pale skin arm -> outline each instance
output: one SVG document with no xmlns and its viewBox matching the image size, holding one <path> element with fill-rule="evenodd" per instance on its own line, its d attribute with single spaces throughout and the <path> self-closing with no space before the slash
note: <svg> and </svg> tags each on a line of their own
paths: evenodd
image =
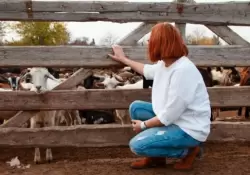
<svg viewBox="0 0 250 175">
<path fill-rule="evenodd" d="M 144 64 L 139 62 L 134 61 L 127 58 L 124 53 L 122 48 L 118 45 L 113 45 L 115 46 L 112 46 L 114 54 L 114 55 L 109 54 L 110 57 L 114 60 L 122 63 L 130 67 L 135 71 L 142 75 L 143 75 L 143 72 Z M 147 128 L 150 128 L 160 126 L 164 126 L 156 116 L 152 118 L 144 122 L 146 123 Z M 141 129 L 140 125 L 142 121 L 138 120 L 132 120 L 132 124 L 133 128 L 134 131 L 139 132 L 141 131 Z"/>
<path fill-rule="evenodd" d="M 130 67 L 135 71 L 140 74 L 143 75 L 143 72 L 144 64 L 139 62 L 134 61 L 127 58 L 124 53 L 122 48 L 118 45 L 113 45 L 115 46 L 112 46 L 114 54 L 114 55 L 109 54 L 110 57 L 114 60 L 122 63 Z"/>
</svg>

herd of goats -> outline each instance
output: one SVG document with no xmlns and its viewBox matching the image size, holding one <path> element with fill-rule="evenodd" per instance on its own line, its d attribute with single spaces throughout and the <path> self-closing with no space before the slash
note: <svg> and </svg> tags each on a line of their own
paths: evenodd
<svg viewBox="0 0 250 175">
<path fill-rule="evenodd" d="M 0 91 L 32 91 L 39 93 L 51 90 L 71 76 L 75 71 L 71 69 L 69 70 L 60 70 L 51 68 L 39 67 L 33 67 L 31 68 L 0 68 Z M 51 126 L 65 126 L 87 124 L 99 124 L 116 123 L 117 119 L 120 120 L 121 124 L 130 124 L 130 121 L 128 109 L 104 110 L 97 110 L 61 110 L 41 111 L 31 118 L 23 127 L 36 128 Z M 71 90 L 100 89 L 143 89 L 152 87 L 153 81 L 151 80 L 146 80 L 145 78 L 134 71 L 129 67 L 126 67 L 107 72 L 103 71 L 103 73 L 93 70 L 93 74 L 86 78 L 73 89 Z M 207 87 L 222 86 L 246 86 L 250 85 L 250 68 L 220 67 L 198 67 L 201 74 Z M 1 124 L 5 123 L 10 118 L 15 115 L 18 111 L 1 111 L 0 114 Z M 219 116 L 219 112 L 223 110 L 232 110 L 232 108 L 222 108 L 218 109 L 213 109 L 211 116 L 211 120 L 213 120 Z M 38 163 L 41 161 L 39 148 L 35 148 L 34 162 Z M 46 161 L 52 161 L 52 153 L 50 148 L 46 148 Z M 249 119 L 249 111 L 248 107 L 245 107 L 245 117 Z M 238 110 L 238 116 L 241 116 L 242 112 L 242 107 L 238 108 L 234 108 L 234 110 Z"/>
</svg>

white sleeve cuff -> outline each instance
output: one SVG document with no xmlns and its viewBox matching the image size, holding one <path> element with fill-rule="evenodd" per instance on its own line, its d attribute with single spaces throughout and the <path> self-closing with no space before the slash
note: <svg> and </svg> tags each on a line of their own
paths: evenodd
<svg viewBox="0 0 250 175">
<path fill-rule="evenodd" d="M 148 80 L 153 80 L 154 76 L 155 68 L 156 65 L 145 64 L 143 70 L 143 74 L 147 81 Z"/>
</svg>

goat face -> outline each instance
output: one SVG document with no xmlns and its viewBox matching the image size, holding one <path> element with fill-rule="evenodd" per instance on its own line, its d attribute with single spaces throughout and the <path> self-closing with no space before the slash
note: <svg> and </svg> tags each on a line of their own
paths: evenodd
<svg viewBox="0 0 250 175">
<path fill-rule="evenodd" d="M 100 82 L 99 81 L 96 85 L 100 87 L 101 86 L 102 86 L 106 89 L 113 89 L 117 87 L 119 85 L 124 85 L 125 83 L 123 79 L 119 76 L 114 74 L 114 75 L 109 76 L 105 75 L 105 77 L 104 81 Z"/>
<path fill-rule="evenodd" d="M 44 68 L 36 67 L 32 68 L 31 67 L 30 71 L 23 76 L 22 79 L 25 78 L 29 77 L 30 79 L 30 83 L 32 83 L 34 85 L 31 91 L 35 91 L 36 93 L 40 93 L 49 90 L 48 87 L 47 82 L 48 78 L 58 81 L 54 76 L 49 73 L 48 69 Z"/>
<path fill-rule="evenodd" d="M 231 68 L 231 72 L 229 73 L 229 77 L 232 83 L 235 84 L 239 83 L 241 79 L 240 73 L 234 68 Z"/>
<path fill-rule="evenodd" d="M 12 90 L 16 91 L 14 90 L 18 90 L 19 86 L 19 82 L 20 78 L 19 76 L 10 76 L 8 79 L 10 86 L 12 89 Z"/>
<path fill-rule="evenodd" d="M 83 84 L 84 88 L 88 89 L 92 89 L 95 88 L 96 83 L 94 82 L 99 81 L 104 81 L 104 78 L 93 75 L 90 76 L 84 80 Z"/>
</svg>

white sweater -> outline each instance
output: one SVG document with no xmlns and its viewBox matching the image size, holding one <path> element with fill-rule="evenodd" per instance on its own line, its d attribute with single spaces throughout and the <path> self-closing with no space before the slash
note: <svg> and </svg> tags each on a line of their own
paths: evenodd
<svg viewBox="0 0 250 175">
<path fill-rule="evenodd" d="M 171 124 L 175 124 L 179 126 L 182 130 L 195 139 L 202 142 L 206 141 L 207 138 L 210 132 L 210 121 L 211 113 L 210 102 L 206 86 L 200 73 L 196 66 L 186 57 L 182 57 L 167 68 L 164 62 L 160 61 L 156 64 L 151 65 L 147 64 L 144 67 L 144 75 L 147 80 L 153 80 L 152 95 L 152 103 L 153 109 L 156 115 L 163 124 L 167 126 Z"/>
</svg>

